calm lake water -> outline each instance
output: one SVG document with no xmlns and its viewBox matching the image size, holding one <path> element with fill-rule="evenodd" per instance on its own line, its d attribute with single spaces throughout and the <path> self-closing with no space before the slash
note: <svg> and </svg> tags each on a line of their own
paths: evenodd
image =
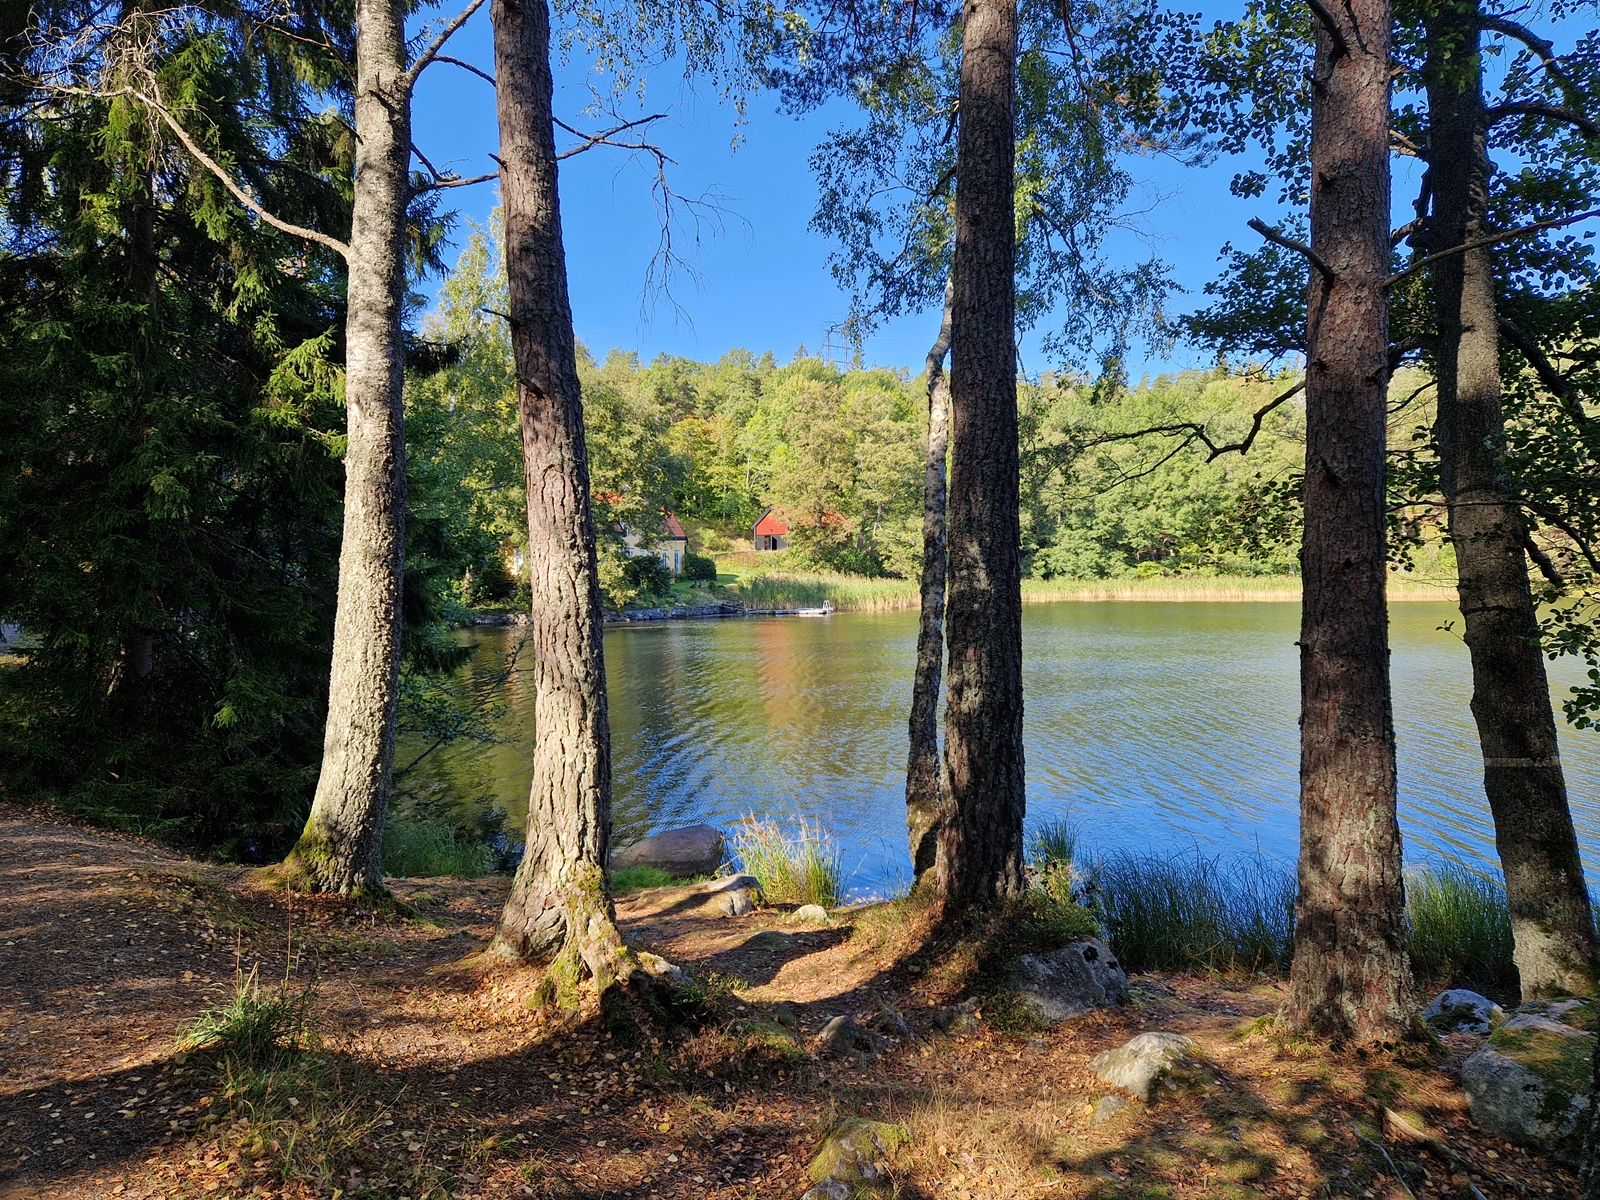
<svg viewBox="0 0 1600 1200">
<path fill-rule="evenodd" d="M 1281 603 L 1078 602 L 1024 606 L 1028 821 L 1065 816 L 1078 824 L 1087 847 L 1256 852 L 1292 861 L 1297 847 L 1298 605 Z M 839 843 L 855 893 L 891 890 L 910 876 L 903 820 L 903 784 L 915 612 L 803 618 L 754 618 L 609 627 L 605 639 L 614 743 L 616 839 L 620 844 L 654 830 L 703 819 L 726 829 L 745 814 L 815 821 Z M 1392 667 L 1402 815 L 1408 861 L 1447 858 L 1494 869 L 1493 841 L 1469 701 L 1469 665 L 1460 637 L 1438 627 L 1460 616 L 1451 605 L 1408 601 L 1391 606 Z M 526 811 L 532 679 L 517 676 L 505 686 L 504 744 L 447 746 L 413 772 L 417 782 L 476 808 L 503 808 L 519 828 Z M 1600 862 L 1600 733 L 1562 728 L 1562 751 L 1574 812 L 1588 863 Z M 514 628 L 463 632 L 479 649 L 466 672 L 491 675 L 523 632 Z M 1552 665 L 1552 690 L 1560 697 L 1581 676 L 1576 663 Z M 398 761 L 406 764 L 420 747 L 403 745 Z"/>
</svg>

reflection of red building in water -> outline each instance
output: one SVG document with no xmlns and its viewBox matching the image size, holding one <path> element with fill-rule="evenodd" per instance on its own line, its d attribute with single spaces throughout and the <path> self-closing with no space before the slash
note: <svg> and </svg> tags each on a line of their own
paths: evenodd
<svg viewBox="0 0 1600 1200">
<path fill-rule="evenodd" d="M 784 549 L 788 544 L 787 535 L 789 531 L 786 514 L 782 508 L 769 507 L 754 526 L 752 532 L 753 548 L 758 551 L 770 551 Z"/>
</svg>

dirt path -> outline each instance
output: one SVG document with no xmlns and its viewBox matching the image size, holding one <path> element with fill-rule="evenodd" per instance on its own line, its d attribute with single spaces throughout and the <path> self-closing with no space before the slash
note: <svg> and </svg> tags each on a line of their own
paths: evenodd
<svg viewBox="0 0 1600 1200">
<path fill-rule="evenodd" d="M 462 964 L 488 940 L 505 890 L 504 880 L 396 882 L 395 889 L 421 916 L 381 918 L 336 899 L 293 900 L 258 886 L 251 872 L 194 863 L 151 844 L 0 808 L 0 1198 L 252 1196 L 349 1200 L 525 1197 L 796 1198 L 821 1135 L 839 1114 L 903 1122 L 914 1138 L 891 1172 L 898 1197 L 1403 1197 L 1399 1184 L 1350 1129 L 1388 1106 L 1414 1113 L 1475 1163 L 1477 1186 L 1490 1199 L 1571 1194 L 1572 1178 L 1474 1130 L 1456 1076 L 1476 1038 L 1452 1037 L 1447 1055 L 1403 1061 L 1335 1056 L 1249 1031 L 1280 1002 L 1279 983 L 1140 976 L 1133 1004 L 1030 1036 L 938 1033 L 933 1013 L 953 997 L 941 972 L 904 959 L 895 930 L 870 913 L 851 926 L 795 926 L 773 909 L 738 918 L 712 918 L 679 888 L 639 894 L 618 905 L 629 938 L 683 965 L 701 984 L 715 1019 L 691 1037 L 635 1047 L 612 1040 L 593 1014 L 548 1014 L 527 1007 L 538 978 L 531 971 L 482 975 Z M 307 1052 L 256 1068 L 177 1053 L 176 1031 L 204 1009 L 234 995 L 236 966 L 276 987 L 287 962 L 291 995 L 306 994 L 314 1041 Z M 1142 1030 L 1183 1031 L 1201 1042 L 1221 1071 L 1216 1089 L 1149 1109 L 1135 1103 L 1097 1124 L 1088 1058 Z M 809 1039 L 832 1015 L 869 1014 L 888 1003 L 904 1014 L 913 1032 L 873 1060 L 820 1056 Z M 1450 1166 L 1413 1154 L 1417 1197 L 1466 1195 Z"/>
</svg>

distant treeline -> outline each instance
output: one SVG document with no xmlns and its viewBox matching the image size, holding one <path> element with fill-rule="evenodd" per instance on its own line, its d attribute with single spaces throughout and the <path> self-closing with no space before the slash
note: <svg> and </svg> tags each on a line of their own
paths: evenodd
<svg viewBox="0 0 1600 1200">
<path fill-rule="evenodd" d="M 597 525 L 614 539 L 617 526 L 658 534 L 663 511 L 677 514 L 704 548 L 713 552 L 738 546 L 768 504 L 787 510 L 796 564 L 869 576 L 914 577 L 920 566 L 926 402 L 924 379 L 887 368 L 841 368 L 801 350 L 788 362 L 738 349 L 711 363 L 664 355 L 647 364 L 619 350 L 599 361 L 579 348 Z M 1219 368 L 1139 382 L 1052 377 L 1020 384 L 1023 551 L 1026 574 L 1045 580 L 1201 573 L 1258 575 L 1294 573 L 1298 532 L 1297 474 L 1303 455 L 1303 412 L 1292 400 L 1267 415 L 1248 453 L 1210 457 L 1195 428 L 1219 446 L 1243 440 L 1256 412 L 1293 380 Z M 444 288 L 428 336 L 463 348 L 456 365 L 415 383 L 408 398 L 413 441 L 432 469 L 461 482 L 454 522 L 512 547 L 522 541 L 521 470 L 505 330 L 487 310 L 500 310 L 493 247 L 477 234 Z"/>
</svg>

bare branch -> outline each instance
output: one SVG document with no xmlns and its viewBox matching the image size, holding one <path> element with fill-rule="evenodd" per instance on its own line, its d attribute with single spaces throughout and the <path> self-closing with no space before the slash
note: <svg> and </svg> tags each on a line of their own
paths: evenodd
<svg viewBox="0 0 1600 1200">
<path fill-rule="evenodd" d="M 1556 81 L 1569 105 L 1575 110 L 1582 108 L 1581 94 L 1561 66 L 1552 42 L 1540 37 L 1525 26 L 1502 16 L 1481 14 L 1477 20 L 1481 29 L 1493 31 L 1520 41 L 1534 53 L 1547 73 Z"/>
<path fill-rule="evenodd" d="M 1586 139 L 1600 139 L 1600 127 L 1582 113 L 1568 108 L 1536 102 L 1518 102 L 1499 106 L 1487 110 L 1485 114 L 1486 122 L 1491 125 L 1500 120 L 1515 116 L 1537 116 L 1570 124 L 1578 128 Z"/>
<path fill-rule="evenodd" d="M 1178 450 L 1197 440 L 1207 448 L 1207 462 L 1214 461 L 1223 454 L 1236 451 L 1242 456 L 1248 452 L 1261 431 L 1265 418 L 1271 413 L 1303 390 L 1306 383 L 1302 380 L 1289 388 L 1254 413 L 1250 430 L 1242 440 L 1219 446 L 1210 438 L 1203 424 L 1196 422 L 1182 422 L 1150 427 L 1127 433 L 1113 434 L 1093 439 L 1084 445 L 1084 449 L 1123 441 L 1136 440 L 1149 436 L 1184 436 Z M 1160 462 L 1169 462 L 1171 454 Z M 1134 480 L 1142 476 L 1125 477 Z"/>
<path fill-rule="evenodd" d="M 1571 216 L 1535 223 L 1500 233 L 1472 240 L 1417 260 L 1403 270 L 1384 281 L 1384 286 L 1390 286 L 1420 269 L 1448 257 L 1541 231 L 1567 226 L 1600 215 L 1600 208 Z"/>
<path fill-rule="evenodd" d="M 658 113 L 621 124 L 603 132 L 588 136 L 557 118 L 553 118 L 553 123 L 574 136 L 585 139 L 582 145 L 560 153 L 556 157 L 558 161 L 586 151 L 600 145 L 651 153 L 660 162 L 674 162 L 664 152 L 652 144 L 642 142 L 634 143 L 616 143 L 609 139 L 628 130 L 665 118 L 667 114 Z"/>
<path fill-rule="evenodd" d="M 499 172 L 492 172 L 470 177 L 442 176 L 416 189 L 419 194 L 425 192 L 474 185 L 499 179 Z"/>
<path fill-rule="evenodd" d="M 1421 229 L 1423 222 L 1419 219 L 1410 222 L 1393 230 L 1390 235 L 1390 243 L 1391 247 L 1398 245 L 1404 239 Z"/>
<path fill-rule="evenodd" d="M 497 86 L 494 76 L 476 66 L 459 59 L 441 54 L 434 55 L 434 62 L 444 63 L 457 66 L 478 76 L 488 82 L 490 86 Z"/>
<path fill-rule="evenodd" d="M 404 81 L 405 91 L 409 93 L 424 70 L 437 59 L 440 51 L 448 41 L 471 17 L 483 4 L 485 0 L 471 0 L 470 4 L 447 23 L 430 45 L 418 58 L 407 72 Z"/>
<path fill-rule="evenodd" d="M 282 220 L 268 211 L 257 201 L 219 164 L 202 150 L 167 108 L 158 101 L 134 89 L 119 89 L 119 93 L 130 95 L 157 113 L 194 158 L 222 182 L 231 194 L 245 207 L 270 226 L 284 233 L 324 245 L 348 259 L 351 250 L 347 244 L 326 234 Z"/>
<path fill-rule="evenodd" d="M 1344 34 L 1332 12 L 1319 0 L 1307 0 L 1308 5 L 1319 23 L 1324 27 L 1334 45 L 1333 59 L 1338 59 L 1349 55 L 1348 44 Z"/>
<path fill-rule="evenodd" d="M 1279 233 L 1258 218 L 1253 218 L 1246 224 L 1267 240 L 1304 256 L 1311 264 L 1327 281 L 1332 282 L 1335 274 L 1322 258 L 1307 244 L 1287 237 Z"/>
</svg>

